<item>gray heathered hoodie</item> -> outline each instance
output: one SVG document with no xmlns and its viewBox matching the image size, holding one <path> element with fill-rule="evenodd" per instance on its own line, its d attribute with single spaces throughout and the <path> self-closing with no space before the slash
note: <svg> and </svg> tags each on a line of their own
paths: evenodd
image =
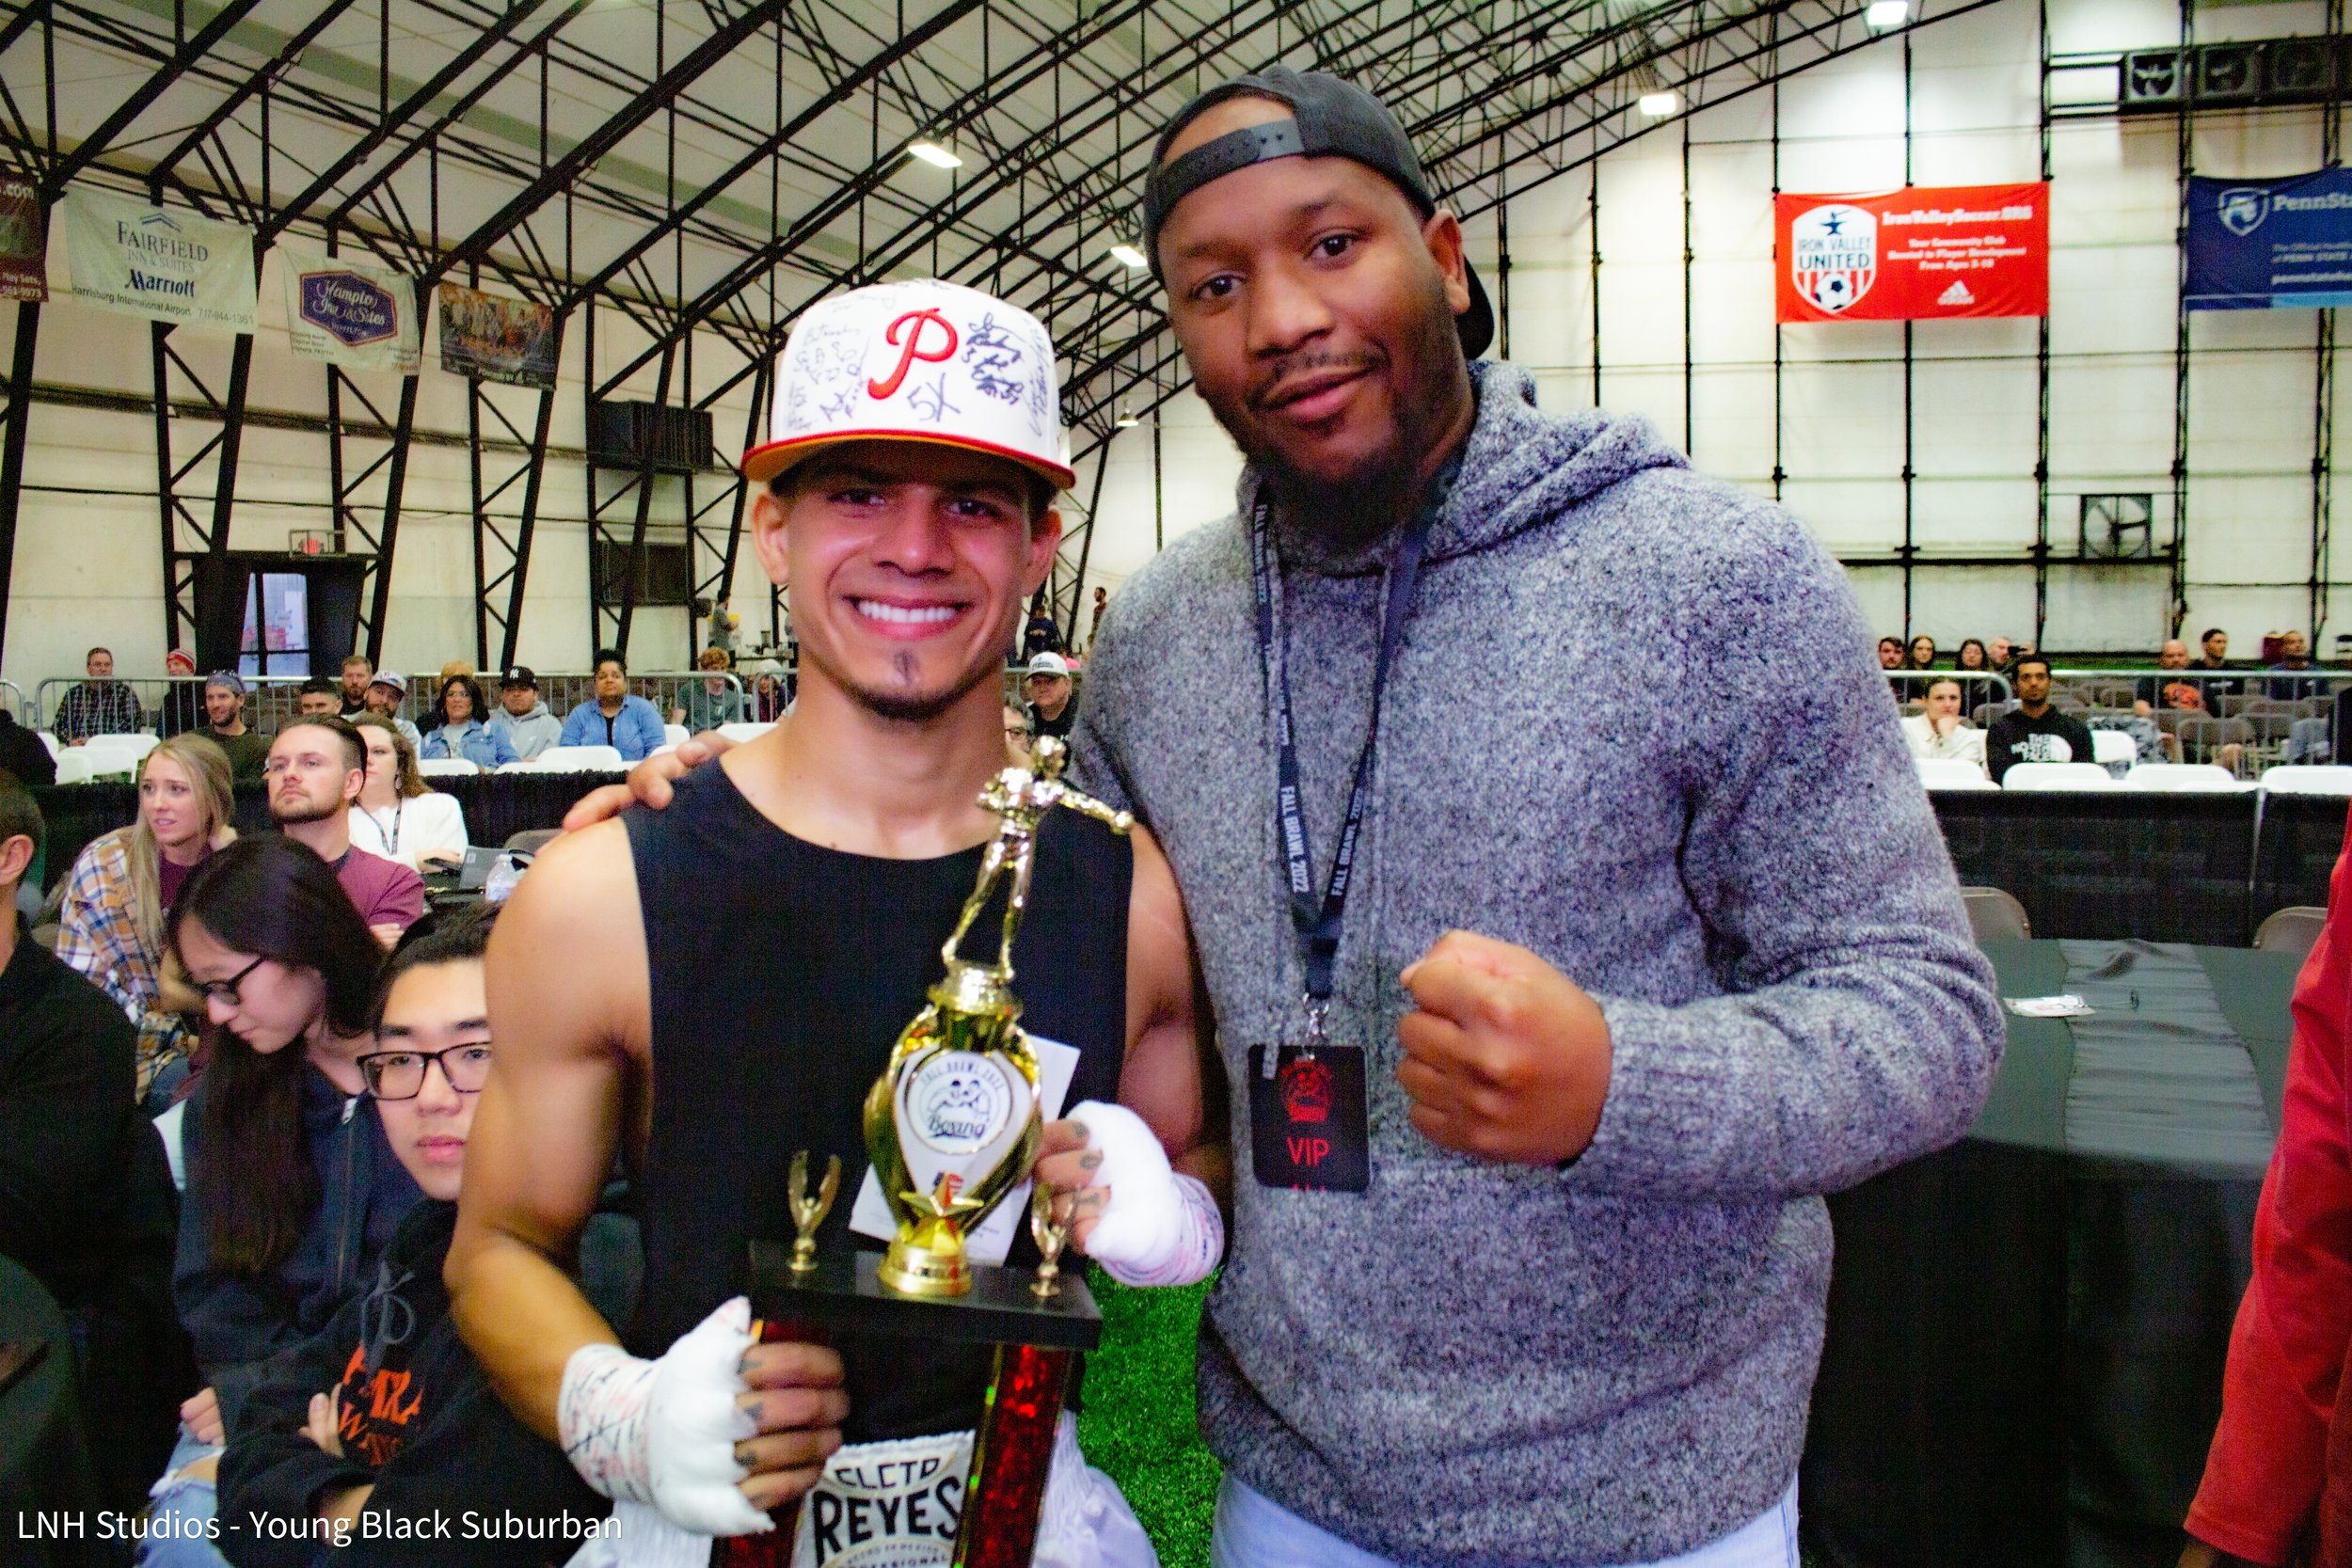
<svg viewBox="0 0 2352 1568">
<path fill-rule="evenodd" d="M 1641 1561 L 1692 1550 L 1764 1513 L 1796 1473 L 1823 1325 L 1832 1240 L 1821 1195 L 1958 1138 L 1981 1106 L 2003 1038 L 1996 1003 L 1852 595 L 1837 565 L 1786 512 L 1690 470 L 1639 419 L 1542 416 L 1520 372 L 1486 363 L 1463 468 L 1437 520 L 1413 618 L 1394 673 L 1338 972 L 1332 1036 L 1366 1044 L 1374 1180 L 1360 1196 L 1267 1190 L 1251 1176 L 1246 1075 L 1249 1045 L 1303 1038 L 1302 977 L 1275 828 L 1276 769 L 1255 637 L 1244 530 L 1234 519 L 1189 533 L 1157 558 L 1114 600 L 1090 659 L 1074 743 L 1088 786 L 1135 809 L 1165 843 L 1187 904 L 1232 1085 L 1236 1212 L 1227 1264 L 1201 1330 L 1199 1416 L 1211 1448 L 1240 1480 L 1332 1533 L 1409 1564 L 1512 1565 Z M 1441 1150 L 1413 1130 L 1395 1073 L 1402 968 L 1454 927 L 1529 946 L 1601 1001 L 1613 1034 L 1613 1077 L 1596 1140 L 1566 1171 L 1490 1164 Z M 1379 557 L 1338 560 L 1283 529 L 1284 606 L 1309 830 L 1322 887 L 1367 708 L 1380 611 Z"/>
<path fill-rule="evenodd" d="M 560 741 L 563 726 L 542 701 L 535 701 L 531 710 L 518 718 L 507 712 L 501 705 L 489 721 L 487 728 L 503 731 L 519 759 L 530 760 Z"/>
</svg>

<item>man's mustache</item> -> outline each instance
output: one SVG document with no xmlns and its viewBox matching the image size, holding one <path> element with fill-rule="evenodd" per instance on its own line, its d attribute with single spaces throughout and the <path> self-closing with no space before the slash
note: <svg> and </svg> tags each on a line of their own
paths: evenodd
<svg viewBox="0 0 2352 1568">
<path fill-rule="evenodd" d="M 1263 412 L 1269 404 L 1269 401 L 1285 388 L 1304 377 L 1333 372 L 1365 372 L 1382 369 L 1387 362 L 1385 356 L 1370 351 L 1347 352 L 1316 351 L 1276 358 L 1251 388 L 1247 400 L 1252 410 Z"/>
</svg>

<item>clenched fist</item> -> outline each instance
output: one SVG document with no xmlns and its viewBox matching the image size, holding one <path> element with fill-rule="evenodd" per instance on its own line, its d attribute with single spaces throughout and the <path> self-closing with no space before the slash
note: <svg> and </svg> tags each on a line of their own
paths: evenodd
<svg viewBox="0 0 2352 1568">
<path fill-rule="evenodd" d="M 1581 1154 L 1597 1129 L 1610 1082 L 1613 1047 L 1600 1006 L 1564 974 L 1528 949 L 1459 930 L 1447 933 L 1401 975 L 1417 1006 L 1398 1022 L 1398 1036 L 1406 1054 L 1398 1069 L 1398 1081 L 1414 1101 L 1410 1118 L 1419 1132 L 1439 1146 L 1500 1161 L 1551 1165 Z"/>
</svg>

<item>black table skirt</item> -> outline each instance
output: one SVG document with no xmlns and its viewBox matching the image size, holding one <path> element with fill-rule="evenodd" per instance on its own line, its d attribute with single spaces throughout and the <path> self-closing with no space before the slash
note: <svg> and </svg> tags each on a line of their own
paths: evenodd
<svg viewBox="0 0 2352 1568">
<path fill-rule="evenodd" d="M 2336 798 L 2272 797 L 2264 805 L 2257 847 L 2254 796 L 2016 794 L 1958 791 L 1931 796 L 1962 882 L 2004 888 L 2024 903 L 2037 937 L 2139 938 L 2220 946 L 2246 946 L 2263 918 L 2286 905 L 2325 905 L 2328 876 L 2344 834 L 2346 800 Z M 579 797 L 615 775 L 523 773 L 437 779 L 435 786 L 461 800 L 473 843 L 499 844 L 519 830 L 555 827 Z M 50 830 L 45 874 L 54 881 L 89 840 L 134 818 L 137 801 L 133 785 L 75 784 L 35 790 Z M 266 804 L 257 785 L 239 789 L 239 826 L 245 832 L 267 827 Z"/>
<path fill-rule="evenodd" d="M 2242 1164 L 2217 1174 L 2065 1152 L 2070 1050 L 2064 1024 L 2010 1018 L 2012 1046 L 1987 1108 L 1968 1140 L 1830 1198 L 1836 1247 L 1823 1359 L 1812 1404 L 1800 1508 L 1808 1553 L 1837 1568 L 2172 1568 L 2218 1412 L 2229 1336 L 2248 1278 L 2260 1173 Z M 2230 1023 L 2242 1040 L 2275 1131 L 2287 1053 L 2293 963 L 2275 955 L 2207 950 L 2199 955 Z M 2052 942 L 1988 942 L 2008 995 L 2063 990 L 2066 969 Z"/>
<path fill-rule="evenodd" d="M 437 789 L 460 800 L 471 843 L 500 845 L 517 831 L 558 827 L 566 810 L 592 788 L 618 780 L 619 774 L 580 773 L 517 773 L 439 778 L 431 781 Z M 114 783 L 43 787 L 34 791 L 47 828 L 46 876 L 51 882 L 63 876 L 87 842 L 135 819 L 138 806 L 135 785 Z M 266 830 L 270 824 L 265 796 L 260 784 L 243 784 L 236 789 L 237 823 L 241 833 Z"/>
</svg>

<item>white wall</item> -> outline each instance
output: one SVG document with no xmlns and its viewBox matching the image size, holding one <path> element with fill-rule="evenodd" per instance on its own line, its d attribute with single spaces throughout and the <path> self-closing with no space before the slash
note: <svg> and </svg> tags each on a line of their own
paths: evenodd
<svg viewBox="0 0 2352 1568">
<path fill-rule="evenodd" d="M 1614 413 L 1645 415 L 1708 471 L 1769 495 L 1773 463 L 1772 106 L 1762 90 L 1692 119 L 1692 429 L 1685 429 L 1681 138 L 1673 120 L 1599 162 L 1601 404 Z M 2074 550 L 2081 493 L 2152 491 L 2160 544 L 2171 531 L 2177 193 L 2174 119 L 2058 120 L 2053 138 L 2051 538 L 2057 551 Z M 2264 632 L 2308 626 L 2315 314 L 2309 310 L 2197 314 L 2191 325 L 2188 631 L 2218 623 L 2249 655 Z M 2035 538 L 2036 325 L 2018 320 L 1917 324 L 1913 343 L 1914 535 L 1921 551 L 2015 554 Z M 1883 556 L 1902 543 L 1902 326 L 1841 322 L 1781 328 L 1784 499 L 1843 557 Z M 1913 34 L 1911 180 L 1919 184 L 1992 183 L 2039 177 L 2037 7 L 2011 1 Z M 1594 384 L 1588 170 L 1582 167 L 1512 198 L 1511 356 L 1535 377 L 1548 408 L 1588 407 Z M 1779 113 L 1781 189 L 1806 193 L 1884 189 L 1904 181 L 1903 45 L 1895 37 L 1783 82 Z M 2150 649 L 2164 634 L 2169 582 L 2163 567 L 2053 569 L 2045 644 L 2076 651 Z M 2029 567 L 1974 565 L 1916 573 L 1910 625 L 1948 647 L 1963 636 L 2029 635 L 2035 604 Z M 1230 511 L 1238 460 L 1188 393 L 1166 412 L 1164 527 L 1169 537 Z M 2201 118 L 2193 148 L 2200 173 L 2280 176 L 2319 166 L 2317 111 Z M 1150 554 L 1152 523 L 1150 430 L 1138 427 L 1116 443 L 1089 579 L 1114 585 Z M 2180 12 L 2169 0 L 2052 0 L 2053 48 L 2082 53 L 2177 42 Z M 2273 37 L 2324 30 L 2315 4 L 2201 10 L 2199 38 Z M 1856 564 L 1856 589 L 1877 626 L 1903 630 L 1901 572 Z M 1493 293 L 1494 227 L 1483 221 L 1469 237 Z M 2332 587 L 2328 651 L 2352 602 Z M 2343 424 L 2337 464 L 2352 465 Z"/>
</svg>

